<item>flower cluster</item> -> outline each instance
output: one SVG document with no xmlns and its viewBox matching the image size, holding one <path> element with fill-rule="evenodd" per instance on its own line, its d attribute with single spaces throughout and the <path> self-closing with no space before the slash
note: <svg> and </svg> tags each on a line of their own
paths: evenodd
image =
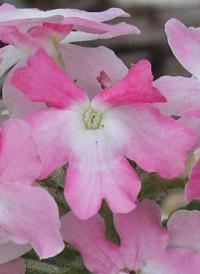
<svg viewBox="0 0 200 274">
<path fill-rule="evenodd" d="M 110 38 L 115 36 L 140 33 L 137 27 L 123 22 L 112 25 L 105 22 L 115 18 L 129 15 L 117 7 L 98 13 L 67 9 L 44 11 L 36 9 L 19 9 L 6 3 L 0 7 L 0 40 L 9 45 L 0 49 L 0 77 L 10 68 L 6 76 L 2 92 L 2 108 L 0 135 L 0 261 L 0 273 L 17 274 L 25 274 L 25 264 L 21 256 L 33 248 L 40 259 L 54 257 L 64 249 L 64 241 L 75 246 L 82 255 L 86 268 L 94 273 L 105 274 L 117 274 L 130 273 L 141 274 L 150 273 L 155 274 L 200 273 L 200 212 L 183 210 L 174 213 L 170 216 L 166 229 L 161 225 L 160 208 L 154 201 L 138 199 L 143 187 L 139 169 L 149 176 L 156 173 L 157 178 L 173 179 L 183 172 L 188 159 L 192 159 L 192 168 L 185 191 L 187 201 L 200 198 L 200 161 L 199 157 L 200 137 L 200 95 L 198 54 L 200 50 L 199 29 L 187 28 L 177 20 L 171 19 L 166 24 L 166 31 L 170 47 L 178 59 L 192 74 L 192 78 L 164 76 L 154 81 L 149 60 L 141 60 L 128 69 L 112 50 L 105 47 L 92 48 L 71 44 L 71 42 Z M 61 167 L 67 168 L 63 188 L 63 196 L 71 211 L 66 214 L 59 214 L 59 207 L 44 181 L 52 176 L 52 172 Z M 113 243 L 105 237 L 105 223 L 99 212 L 104 199 L 113 215 L 114 227 L 120 239 L 120 244 Z"/>
</svg>

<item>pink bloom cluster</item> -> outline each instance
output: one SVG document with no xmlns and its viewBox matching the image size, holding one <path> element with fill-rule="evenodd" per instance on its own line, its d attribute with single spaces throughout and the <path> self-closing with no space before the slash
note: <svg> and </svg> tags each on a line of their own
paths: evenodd
<svg viewBox="0 0 200 274">
<path fill-rule="evenodd" d="M 6 78 L 3 88 L 3 101 L 10 118 L 6 122 L 4 117 L 0 131 L 0 227 L 0 272 L 21 274 L 25 273 L 24 261 L 19 257 L 33 248 L 41 259 L 51 257 L 61 252 L 64 247 L 63 239 L 78 248 L 82 255 L 86 266 L 92 272 L 101 274 L 146 273 L 158 274 L 171 273 L 200 273 L 200 263 L 199 226 L 200 212 L 179 211 L 171 215 L 167 229 L 161 226 L 159 206 L 150 201 L 137 202 L 137 197 L 141 189 L 141 181 L 128 160 L 133 161 L 141 168 L 148 172 L 156 172 L 164 178 L 173 178 L 183 171 L 185 159 L 199 147 L 199 73 L 196 55 L 199 51 L 198 31 L 188 29 L 174 18 L 165 25 L 169 43 L 177 57 L 196 79 L 190 78 L 164 76 L 154 82 L 149 61 L 143 59 L 128 69 L 112 51 L 104 47 L 88 48 L 69 43 L 73 42 L 112 37 L 125 34 L 136 34 L 140 32 L 136 27 L 123 22 L 111 26 L 105 22 L 120 16 L 125 17 L 129 15 L 117 7 L 103 12 L 93 13 L 68 9 L 60 9 L 49 11 L 42 11 L 35 9 L 18 9 L 6 3 L 0 7 L 0 40 L 8 44 L 0 50 L 0 76 L 13 66 Z M 36 182 L 47 177 L 57 168 L 67 164 L 64 195 L 72 211 L 61 218 L 61 229 L 57 204 L 47 190 Z M 120 246 L 108 241 L 105 236 L 105 225 L 98 212 L 104 199 L 113 213 L 115 228 L 120 237 Z M 200 160 L 196 161 L 185 191 L 187 199 L 200 198 L 199 175 Z M 182 46 L 177 42 L 184 36 Z M 172 115 L 178 116 L 178 120 L 172 119 Z M 190 61 L 190 54 L 196 60 Z"/>
</svg>

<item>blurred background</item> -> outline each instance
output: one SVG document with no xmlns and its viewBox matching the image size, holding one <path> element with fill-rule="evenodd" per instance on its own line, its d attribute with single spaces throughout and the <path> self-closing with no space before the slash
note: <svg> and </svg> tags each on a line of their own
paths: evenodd
<svg viewBox="0 0 200 274">
<path fill-rule="evenodd" d="M 141 30 L 141 35 L 128 35 L 106 40 L 101 40 L 89 42 L 82 42 L 81 45 L 86 46 L 93 46 L 104 45 L 114 50 L 118 57 L 120 57 L 129 68 L 130 63 L 134 63 L 143 58 L 147 59 L 152 63 L 152 67 L 155 79 L 162 75 L 178 75 L 189 76 L 190 74 L 182 68 L 171 52 L 167 42 L 166 36 L 164 30 L 165 22 L 171 18 L 176 18 L 183 22 L 187 26 L 200 26 L 200 0 L 53 0 L 49 1 L 41 0 L 18 0 L 2 1 L 0 0 L 0 4 L 9 3 L 21 8 L 26 7 L 35 7 L 44 10 L 58 8 L 70 8 L 83 9 L 87 11 L 101 11 L 113 7 L 119 7 L 123 9 L 132 16 L 129 18 L 123 18 L 122 20 L 135 25 Z M 122 19 L 113 21 L 114 22 L 120 21 Z"/>
</svg>

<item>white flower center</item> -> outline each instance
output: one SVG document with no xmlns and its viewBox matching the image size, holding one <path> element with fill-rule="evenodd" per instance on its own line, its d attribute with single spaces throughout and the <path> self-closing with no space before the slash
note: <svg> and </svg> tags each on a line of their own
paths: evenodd
<svg viewBox="0 0 200 274">
<path fill-rule="evenodd" d="M 97 112 L 98 111 L 94 111 L 94 110 L 90 108 L 88 109 L 87 109 L 85 113 L 83 115 L 83 120 L 85 125 L 87 129 L 96 129 L 100 127 L 101 122 L 102 118 L 102 114 Z"/>
</svg>

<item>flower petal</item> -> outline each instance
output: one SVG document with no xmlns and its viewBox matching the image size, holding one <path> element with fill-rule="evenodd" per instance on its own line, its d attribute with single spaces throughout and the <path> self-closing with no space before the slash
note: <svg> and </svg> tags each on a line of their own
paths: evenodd
<svg viewBox="0 0 200 274">
<path fill-rule="evenodd" d="M 194 254 L 191 250 L 187 249 L 174 249 L 170 250 L 166 250 L 154 257 L 148 262 L 146 264 L 142 269 L 141 274 L 168 274 L 166 273 L 175 274 L 179 273 L 184 274 L 192 273 L 194 274 L 198 274 L 200 270 L 199 256 Z"/>
<path fill-rule="evenodd" d="M 6 263 L 0 265 L 0 274 L 14 274 L 12 273 L 19 274 L 25 274 L 26 268 L 25 262 L 22 258 L 18 258 L 18 259 L 13 260 Z"/>
<path fill-rule="evenodd" d="M 150 104 L 144 103 L 134 103 L 132 104 L 123 104 L 110 108 L 106 113 L 106 119 L 111 122 L 108 124 L 115 123 L 116 125 L 112 127 L 113 134 L 121 135 L 121 142 L 123 146 L 124 155 L 130 159 L 134 160 L 140 167 L 150 172 L 157 171 L 162 177 L 171 178 L 177 176 L 180 172 L 184 170 L 184 162 L 187 155 L 185 151 L 193 145 L 195 134 L 191 129 L 181 124 L 169 117 L 163 115 L 154 107 Z"/>
<path fill-rule="evenodd" d="M 200 160 L 199 158 L 193 167 L 190 176 L 189 180 L 186 185 L 185 189 L 185 193 L 187 201 L 189 202 L 194 199 L 200 199 Z"/>
<path fill-rule="evenodd" d="M 194 27 L 187 28 L 179 21 L 175 19 L 170 19 L 166 24 L 166 31 L 168 39 L 168 42 L 174 54 L 181 64 L 192 74 L 198 79 L 200 80 L 200 58 L 199 60 L 200 53 L 200 28 L 192 28 Z"/>
<path fill-rule="evenodd" d="M 106 103 L 110 105 L 115 104 L 127 102 L 167 102 L 164 96 L 160 94 L 160 93 L 156 88 L 152 86 L 152 82 L 153 78 L 151 71 L 151 67 L 150 63 L 146 60 L 142 60 L 132 66 L 127 75 L 121 80 L 117 83 L 103 91 L 94 98 L 91 105 L 98 105 L 99 103 L 104 104 Z"/>
<path fill-rule="evenodd" d="M 153 82 L 154 87 L 156 87 L 161 93 L 163 95 L 166 97 L 167 101 L 166 103 L 154 103 L 154 107 L 155 106 L 160 110 L 162 114 L 169 116 L 173 115 L 177 115 L 181 112 L 186 109 L 200 107 L 200 88 L 199 83 L 196 79 L 183 77 L 179 76 L 175 77 L 169 76 L 163 76 Z"/>
<path fill-rule="evenodd" d="M 47 191 L 40 187 L 26 186 L 27 185 L 17 184 L 5 184 L 1 186 L 0 197 L 0 224 L 12 241 L 19 244 L 24 244 L 30 242 L 33 247 L 41 259 L 51 257 L 61 252 L 64 247 L 61 237 L 58 230 L 60 226 L 59 217 L 57 206 L 54 200 Z"/>
<path fill-rule="evenodd" d="M 123 259 L 119 251 L 119 247 L 108 241 L 105 235 L 105 225 L 103 220 L 100 215 L 96 215 L 87 220 L 81 220 L 75 216 L 72 211 L 64 216 L 61 220 L 61 233 L 64 240 L 74 245 L 81 253 L 83 257 L 86 267 L 91 271 L 95 273 L 118 273 L 119 269 L 123 267 Z"/>
<path fill-rule="evenodd" d="M 36 54 L 28 58 L 28 67 L 19 68 L 15 70 L 11 79 L 11 83 L 16 87 L 20 89 L 29 99 L 35 102 L 43 102 L 51 104 L 53 106 L 60 108 L 64 108 L 68 107 L 78 101 L 83 101 L 83 102 L 88 100 L 87 96 L 84 91 L 69 78 L 61 69 L 47 54 L 44 50 L 38 50 Z M 37 82 L 34 80 L 37 79 Z"/>
<path fill-rule="evenodd" d="M 170 217 L 170 218 L 168 222 L 168 229 L 170 234 L 170 238 L 168 248 L 188 248 L 192 250 L 196 253 L 200 253 L 200 229 L 199 225 L 200 219 L 200 212 L 196 210 L 189 211 L 185 210 L 181 210 L 174 212 Z"/>
<path fill-rule="evenodd" d="M 3 91 L 3 100 L 8 109 L 10 118 L 23 120 L 27 115 L 37 109 L 44 108 L 48 106 L 44 103 L 36 102 L 32 102 L 26 95 L 14 86 L 11 84 L 11 80 L 14 70 L 22 66 L 26 65 L 27 58 L 24 58 L 20 60 L 8 74 L 4 83 L 2 93 Z"/>
<path fill-rule="evenodd" d="M 122 61 L 115 55 L 113 51 L 103 46 L 95 48 L 86 47 L 82 47 L 77 45 L 71 44 L 66 45 L 62 44 L 61 49 L 62 56 L 65 64 L 65 68 L 66 74 L 82 88 L 87 94 L 90 99 L 97 95 L 98 93 L 102 91 L 101 85 L 98 83 L 97 78 L 100 74 L 101 71 L 105 71 L 112 80 L 117 82 L 121 79 L 127 74 L 128 70 Z M 88 81 L 85 79 L 91 79 Z"/>
<path fill-rule="evenodd" d="M 0 245 L 0 265 L 10 261 L 17 258 L 21 256 L 32 249 L 32 247 L 30 243 L 24 244 L 17 244 L 11 241 L 8 242 Z"/>
<path fill-rule="evenodd" d="M 141 187 L 141 183 L 133 169 L 124 157 L 114 160 L 113 158 L 108 166 L 103 166 L 98 159 L 98 154 L 87 160 L 87 162 L 91 161 L 92 165 L 89 167 L 83 164 L 79 166 L 70 163 L 67 170 L 66 179 L 66 183 L 64 193 L 68 203 L 75 214 L 82 219 L 86 219 L 96 214 L 100 207 L 103 197 L 106 200 L 110 208 L 114 212 L 121 212 L 125 213 L 131 211 L 135 206 L 135 199 L 136 199 Z"/>
<path fill-rule="evenodd" d="M 158 206 L 149 200 L 145 200 L 140 205 L 139 203 L 134 210 L 127 214 L 114 214 L 114 219 L 115 227 L 120 237 L 120 251 L 122 252 L 125 263 L 128 269 L 138 270 L 142 268 L 142 265 L 161 251 L 165 249 L 167 245 L 169 237 L 167 230 L 161 226 L 160 221 L 160 211 Z"/>
<path fill-rule="evenodd" d="M 36 143 L 33 139 L 31 132 L 31 128 L 25 123 L 21 121 L 17 120 L 8 120 L 2 125 L 0 133 L 0 144 L 1 148 L 0 153 L 0 184 L 11 182 L 19 182 L 23 184 L 31 184 L 39 174 L 41 170 L 42 166 L 41 159 L 39 153 L 38 147 Z M 13 135 L 16 141 L 18 142 L 14 142 L 13 137 Z"/>
<path fill-rule="evenodd" d="M 0 49 L 0 60 L 2 57 L 2 62 L 0 64 L 0 77 L 11 67 L 18 61 L 26 55 L 26 54 L 22 52 L 14 47 L 10 45 L 9 45 Z"/>
</svg>

